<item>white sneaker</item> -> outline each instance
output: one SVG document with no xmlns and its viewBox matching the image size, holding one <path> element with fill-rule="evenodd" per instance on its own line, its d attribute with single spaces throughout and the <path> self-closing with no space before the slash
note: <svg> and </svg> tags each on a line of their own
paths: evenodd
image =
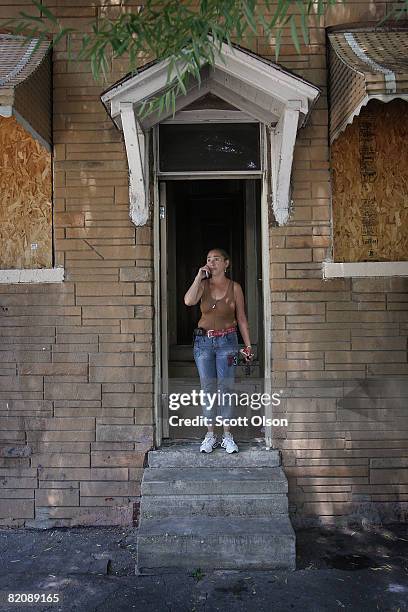
<svg viewBox="0 0 408 612">
<path fill-rule="evenodd" d="M 232 434 L 228 432 L 223 433 L 223 438 L 221 443 L 221 447 L 225 449 L 227 453 L 232 454 L 230 453 L 238 452 L 238 449 L 239 450 L 237 445 L 234 441 Z"/>
<path fill-rule="evenodd" d="M 216 437 L 213 432 L 207 432 L 207 433 L 201 444 L 200 448 L 200 452 L 210 453 L 218 446 L 218 442 Z"/>
</svg>

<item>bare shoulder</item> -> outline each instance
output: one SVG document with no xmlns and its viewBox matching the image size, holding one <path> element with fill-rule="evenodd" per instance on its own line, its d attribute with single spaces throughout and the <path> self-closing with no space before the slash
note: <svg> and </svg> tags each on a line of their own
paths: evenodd
<svg viewBox="0 0 408 612">
<path fill-rule="evenodd" d="M 243 292 L 241 286 L 238 282 L 234 281 L 233 282 L 233 287 L 234 293 L 236 296 L 243 295 Z"/>
</svg>

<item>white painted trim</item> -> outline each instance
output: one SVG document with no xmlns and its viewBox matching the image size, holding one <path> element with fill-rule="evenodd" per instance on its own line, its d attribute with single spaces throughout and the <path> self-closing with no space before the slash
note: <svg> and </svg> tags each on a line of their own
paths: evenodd
<svg viewBox="0 0 408 612">
<path fill-rule="evenodd" d="M 307 97 L 303 91 L 302 82 L 299 83 L 299 88 L 294 88 L 293 83 L 286 79 L 281 79 L 279 70 L 271 66 L 266 70 L 267 65 L 259 60 L 247 55 L 244 61 L 242 57 L 237 56 L 235 48 L 232 52 L 228 45 L 223 45 L 223 61 L 218 57 L 215 58 L 215 66 L 220 72 L 224 72 L 228 78 L 235 77 L 240 81 L 245 83 L 249 86 L 266 93 L 283 104 L 292 99 L 298 99 L 302 106 L 302 110 L 306 115 L 308 108 L 308 102 Z"/>
<path fill-rule="evenodd" d="M 330 136 L 330 142 L 333 143 L 336 138 L 346 129 L 349 124 L 352 124 L 354 118 L 360 114 L 362 108 L 368 104 L 369 100 L 374 99 L 387 103 L 395 99 L 402 99 L 408 101 L 408 94 L 399 93 L 394 95 L 388 94 L 374 94 L 366 95 L 362 100 L 356 107 L 342 122 Z"/>
<path fill-rule="evenodd" d="M 276 123 L 278 119 L 271 111 L 263 108 L 258 105 L 234 90 L 215 80 L 214 79 L 211 83 L 210 91 L 223 100 L 239 108 L 240 110 L 249 114 L 261 123 Z M 232 87 L 232 83 L 228 84 Z"/>
<path fill-rule="evenodd" d="M 322 266 L 323 274 L 323 278 L 327 279 L 332 278 L 363 277 L 381 277 L 408 276 L 408 261 L 396 262 L 367 262 L 343 263 L 323 262 Z"/>
<path fill-rule="evenodd" d="M 129 195 L 130 205 L 129 212 L 132 222 L 137 226 L 141 226 L 145 225 L 148 219 L 148 208 L 146 184 L 146 164 L 147 166 L 145 136 L 136 119 L 132 103 L 121 103 L 121 117 L 127 155 L 129 172 Z"/>
<path fill-rule="evenodd" d="M 201 110 L 182 110 L 176 113 L 174 117 L 170 117 L 160 122 L 160 124 L 179 124 L 216 123 L 256 123 L 257 121 L 254 117 L 244 113 L 240 110 L 205 109 Z"/>
<path fill-rule="evenodd" d="M 190 87 L 187 85 L 187 95 L 177 96 L 175 104 L 175 111 L 176 115 L 180 112 L 187 106 L 209 93 L 210 89 L 208 80 L 202 74 L 202 79 L 200 84 L 197 83 Z M 147 130 L 154 126 L 167 120 L 173 118 L 173 111 L 170 107 L 169 109 L 163 109 L 160 115 L 156 111 L 143 118 L 140 118 L 140 122 L 144 130 Z"/>
<path fill-rule="evenodd" d="M 153 255 L 154 277 L 154 340 L 156 349 L 154 356 L 154 406 L 153 406 L 155 430 L 155 444 L 157 448 L 161 446 L 163 432 L 162 409 L 162 379 L 161 356 L 161 290 L 160 259 L 160 229 L 159 206 L 159 191 L 156 162 L 157 161 L 156 148 L 156 129 L 153 132 L 153 166 L 154 170 L 153 187 Z"/>
<path fill-rule="evenodd" d="M 226 179 L 243 178 L 247 179 L 254 178 L 260 178 L 263 174 L 262 169 L 257 171 L 206 171 L 166 172 L 159 172 L 157 173 L 160 178 L 171 180 L 184 180 L 207 179 Z"/>
<path fill-rule="evenodd" d="M 254 69 L 260 73 L 264 73 L 268 77 L 272 77 L 276 84 L 280 84 L 293 90 L 294 86 L 294 82 L 296 82 L 295 91 L 299 91 L 302 96 L 308 97 L 314 99 L 319 92 L 318 88 L 300 77 L 296 76 L 287 72 L 268 62 L 253 56 L 235 47 L 230 47 L 227 43 L 222 43 L 222 54 L 225 60 L 227 58 L 233 62 Z M 216 66 L 222 69 L 225 65 L 221 58 L 216 55 Z"/>
<path fill-rule="evenodd" d="M 279 225 L 284 225 L 289 220 L 290 198 L 290 185 L 293 156 L 297 132 L 299 117 L 299 111 L 291 108 L 285 108 L 283 115 L 275 129 L 275 134 L 271 142 L 271 148 L 272 172 L 277 173 L 272 178 L 273 208 L 275 219 Z"/>
<path fill-rule="evenodd" d="M 65 270 L 61 267 L 57 268 L 26 269 L 16 269 L 0 270 L 0 284 L 34 283 L 60 283 L 64 281 L 64 276 Z"/>
<path fill-rule="evenodd" d="M 381 72 L 384 76 L 385 84 L 388 93 L 392 94 L 396 94 L 396 78 L 394 72 L 370 58 L 359 44 L 352 32 L 347 32 L 343 34 L 346 41 L 356 56 L 363 62 L 369 66 L 372 70 Z"/>
<path fill-rule="evenodd" d="M 0 116 L 7 118 L 12 116 L 13 107 L 10 105 L 0 105 Z"/>
<path fill-rule="evenodd" d="M 160 342 L 161 364 L 161 399 L 162 437 L 168 438 L 170 433 L 169 426 L 169 408 L 168 404 L 169 384 L 169 342 L 168 307 L 169 301 L 167 276 L 168 278 L 168 246 L 167 225 L 168 221 L 167 216 L 167 182 L 159 181 L 159 201 L 160 245 L 160 304 L 161 326 L 160 330 L 161 338 Z"/>
<path fill-rule="evenodd" d="M 261 190 L 261 263 L 263 318 L 264 349 L 263 353 L 264 371 L 264 392 L 270 396 L 272 392 L 272 373 L 271 369 L 272 365 L 271 356 L 272 345 L 271 318 L 272 313 L 271 308 L 270 264 L 269 245 L 269 209 L 268 196 L 270 189 L 268 172 L 264 172 Z M 266 425 L 265 430 L 265 444 L 267 449 L 271 449 L 273 445 L 272 432 L 272 425 Z M 263 142 L 264 146 L 263 151 L 263 159 L 268 158 L 268 140 L 265 133 L 264 133 Z M 266 419 L 273 419 L 273 409 L 271 404 L 265 407 L 265 415 Z M 267 128 L 264 125 L 264 132 Z"/>
<path fill-rule="evenodd" d="M 247 101 L 248 107 L 248 111 L 252 115 L 251 108 L 253 104 L 268 115 L 268 122 L 274 122 L 278 120 L 287 101 L 281 100 L 275 96 L 275 91 L 271 85 L 271 90 L 268 90 L 265 85 L 263 89 L 256 85 L 244 80 L 240 78 L 239 74 L 229 74 L 227 71 L 216 68 L 210 72 L 211 92 L 216 84 L 221 90 L 233 92 L 239 101 Z M 297 97 L 295 91 L 292 91 L 292 97 Z M 240 110 L 246 110 L 239 105 Z"/>
<path fill-rule="evenodd" d="M 286 72 L 282 69 L 236 48 L 231 49 L 227 44 L 222 44 L 221 56 L 216 55 L 214 69 L 203 66 L 203 72 L 207 68 L 206 79 L 209 72 L 211 80 L 218 81 L 224 86 L 230 87 L 230 82 L 237 81 L 238 93 L 244 98 L 248 98 L 247 91 L 252 89 L 256 95 L 266 95 L 270 102 L 269 107 L 269 122 L 274 122 L 274 104 L 284 106 L 291 101 L 296 101 L 302 113 L 307 114 L 310 109 L 310 105 L 319 96 L 320 90 L 316 87 L 300 78 Z M 121 103 L 128 102 L 135 104 L 161 92 L 168 86 L 167 78 L 169 60 L 163 60 L 138 73 L 104 93 L 101 98 L 104 104 L 110 103 L 110 113 L 113 119 L 119 114 Z M 178 64 L 179 71 L 184 67 L 181 60 Z"/>
</svg>

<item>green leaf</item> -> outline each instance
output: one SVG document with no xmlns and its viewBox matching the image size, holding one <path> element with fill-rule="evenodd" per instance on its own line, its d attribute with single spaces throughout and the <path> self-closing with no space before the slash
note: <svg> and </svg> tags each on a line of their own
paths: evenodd
<svg viewBox="0 0 408 612">
<path fill-rule="evenodd" d="M 41 2 L 37 0 L 32 0 L 33 4 L 37 7 L 41 14 L 44 14 L 47 18 L 51 22 L 56 25 L 58 22 L 56 18 L 50 10 Z"/>
<path fill-rule="evenodd" d="M 275 45 L 275 60 L 278 61 L 280 51 L 282 36 L 282 29 L 278 29 L 276 30 Z"/>
<path fill-rule="evenodd" d="M 243 11 L 247 22 L 251 29 L 256 35 L 257 32 L 257 28 L 255 18 L 255 14 L 252 6 L 249 6 L 249 3 L 244 0 L 242 4 Z"/>
<path fill-rule="evenodd" d="M 307 18 L 305 14 L 301 14 L 301 29 L 303 37 L 303 42 L 304 40 L 305 45 L 308 45 L 310 41 L 308 24 L 307 23 Z"/>
<path fill-rule="evenodd" d="M 129 69 L 134 72 L 143 59 L 170 59 L 167 83 L 167 105 L 172 106 L 178 95 L 185 95 L 190 75 L 200 83 L 200 69 L 206 63 L 213 67 L 216 56 L 218 61 L 224 61 L 221 52 L 223 42 L 231 46 L 231 40 L 241 43 L 244 37 L 255 35 L 261 26 L 266 35 L 275 37 L 275 58 L 279 57 L 284 29 L 286 25 L 298 53 L 302 42 L 309 44 L 309 30 L 311 20 L 324 14 L 328 8 L 344 0 L 243 0 L 166 0 L 162 2 L 155 0 L 143 0 L 143 9 L 135 7 L 113 19 L 99 18 L 90 23 L 90 32 L 84 34 L 73 28 L 64 27 L 42 0 L 32 0 L 32 5 L 38 9 L 40 16 L 20 12 L 19 17 L 6 23 L 14 33 L 22 34 L 26 41 L 48 35 L 53 39 L 52 44 L 56 46 L 66 35 L 68 48 L 74 33 L 79 37 L 80 47 L 76 55 L 77 59 L 90 61 L 93 77 L 96 81 L 102 76 L 106 79 L 110 71 L 112 57 L 127 57 Z M 144 105 L 143 112 L 152 112 L 160 107 L 160 96 Z M 407 14 L 408 0 L 404 1 L 400 14 Z M 293 6 L 298 17 L 293 16 Z M 393 9 L 389 15 L 397 15 Z"/>
<path fill-rule="evenodd" d="M 298 36 L 296 24 L 295 17 L 296 16 L 292 15 L 290 21 L 290 27 L 292 40 L 297 52 L 300 54 L 301 50 L 299 41 Z"/>
</svg>

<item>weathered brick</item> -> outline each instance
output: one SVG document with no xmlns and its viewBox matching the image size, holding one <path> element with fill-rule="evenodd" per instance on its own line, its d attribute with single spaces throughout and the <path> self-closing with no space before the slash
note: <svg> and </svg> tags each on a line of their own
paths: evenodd
<svg viewBox="0 0 408 612">
<path fill-rule="evenodd" d="M 133 495 L 123 496 L 113 495 L 107 496 L 93 496 L 87 497 L 83 495 L 81 498 L 81 507 L 92 506 L 110 506 L 119 507 L 136 501 L 140 502 L 140 495 L 132 496 Z"/>
<path fill-rule="evenodd" d="M 406 350 L 407 346 L 407 338 L 402 336 L 400 337 L 354 337 L 352 341 L 352 347 L 353 351 L 382 350 L 380 351 L 391 350 L 397 351 L 400 350 Z"/>
<path fill-rule="evenodd" d="M 39 479 L 44 482 L 57 480 L 62 481 L 82 481 L 84 480 L 101 481 L 109 480 L 128 481 L 128 471 L 127 467 L 122 467 L 82 468 L 78 467 L 70 468 L 67 467 L 61 468 L 43 467 L 38 469 Z M 48 488 L 52 488 L 50 484 Z"/>
<path fill-rule="evenodd" d="M 300 249 L 302 248 L 290 249 L 286 248 L 282 249 L 276 248 L 271 248 L 270 253 L 271 261 L 279 263 L 280 262 L 300 262 L 304 261 L 307 262 L 312 260 L 312 253 L 311 249 Z"/>
<path fill-rule="evenodd" d="M 134 292 L 132 287 L 127 283 L 111 282 L 99 283 L 101 282 L 78 282 L 76 285 L 76 296 L 112 296 L 133 295 Z"/>
<path fill-rule="evenodd" d="M 66 383 L 50 384 L 45 381 L 44 388 L 44 393 L 45 399 L 74 399 L 72 400 L 82 399 L 86 400 L 101 399 L 101 388 L 99 384 L 77 383 L 76 384 Z"/>
<path fill-rule="evenodd" d="M 33 456 L 31 462 L 33 467 L 89 467 L 90 461 L 89 453 L 38 453 Z"/>
<path fill-rule="evenodd" d="M 282 370 L 287 371 L 291 371 L 318 370 L 323 370 L 323 359 L 312 359 L 308 360 L 304 359 L 292 359 L 294 360 L 286 359 L 273 359 L 273 363 L 272 366 L 274 370 L 278 371 Z"/>
<path fill-rule="evenodd" d="M 1 488 L 1 496 L 4 500 L 19 499 L 34 499 L 34 495 L 35 491 L 34 489 L 5 489 Z"/>
<path fill-rule="evenodd" d="M 404 468 L 395 468 L 391 469 L 370 469 L 370 482 L 373 484 L 408 484 L 408 469 Z"/>
<path fill-rule="evenodd" d="M 137 266 L 139 267 L 120 268 L 120 280 L 126 282 L 148 282 L 153 280 L 153 270 L 150 268 Z"/>
<path fill-rule="evenodd" d="M 65 488 L 60 489 L 56 488 L 42 488 L 35 491 L 35 500 L 36 506 L 79 506 L 79 491 L 77 490 L 72 491 Z"/>
<path fill-rule="evenodd" d="M 140 483 L 135 481 L 121 482 L 113 482 L 105 481 L 103 482 L 80 482 L 80 490 L 81 496 L 106 496 L 118 495 L 122 496 L 131 495 L 140 495 Z"/>
<path fill-rule="evenodd" d="M 83 227 L 85 223 L 85 218 L 83 213 L 67 213 L 59 212 L 55 214 L 55 221 L 56 227 Z"/>
<path fill-rule="evenodd" d="M 144 462 L 145 452 L 129 451 L 105 451 L 103 452 L 95 451 L 91 453 L 91 463 L 92 467 L 118 466 L 127 467 L 142 467 Z"/>
<path fill-rule="evenodd" d="M 99 424 L 101 425 L 97 425 L 96 432 L 96 441 L 132 441 L 136 439 L 138 429 L 136 425 L 117 425 L 111 424 L 105 425 Z"/>
<path fill-rule="evenodd" d="M 280 302 L 273 304 L 272 309 L 274 314 L 283 315 L 291 315 L 302 314 L 306 315 L 313 314 L 325 314 L 325 305 L 322 303 L 298 302 Z"/>
<path fill-rule="evenodd" d="M 14 499 L 10 500 L 4 499 L 0 501 L 0 518 L 34 518 L 34 501 L 32 500 Z"/>
<path fill-rule="evenodd" d="M 83 317 L 86 318 L 96 319 L 99 317 L 106 319 L 120 319 L 133 318 L 134 314 L 134 308 L 131 306 L 82 306 Z"/>
<path fill-rule="evenodd" d="M 37 478 L 23 477 L 20 478 L 6 475 L 0 475 L 0 489 L 15 489 L 19 488 L 24 489 L 33 489 L 37 488 Z M 7 473 L 11 472 L 11 468 L 7 468 Z"/>
<path fill-rule="evenodd" d="M 105 353 L 94 353 L 89 355 L 89 362 L 91 366 L 102 366 L 119 367 L 130 366 L 134 365 L 134 357 L 133 353 L 127 353 L 123 352 L 117 353 L 111 353 L 107 352 Z"/>
<path fill-rule="evenodd" d="M 407 353 L 402 351 L 393 351 L 392 350 L 379 352 L 380 351 L 327 351 L 325 354 L 327 363 L 384 363 L 391 362 L 395 363 L 407 361 Z"/>
<path fill-rule="evenodd" d="M 89 369 L 89 376 L 91 382 L 138 382 L 147 382 L 152 381 L 152 373 L 151 368 L 143 367 L 101 367 L 91 366 Z"/>
<path fill-rule="evenodd" d="M 95 420 L 92 418 L 81 417 L 75 418 L 59 418 L 55 417 L 49 418 L 44 418 L 28 417 L 24 419 L 25 425 L 32 433 L 36 430 L 43 431 L 47 430 L 50 431 L 74 431 L 78 429 L 78 427 L 82 430 L 93 430 L 95 425 Z"/>
<path fill-rule="evenodd" d="M 104 246 L 98 245 L 95 249 L 100 256 L 107 260 L 131 260 L 133 259 L 150 260 L 152 255 L 152 247 L 143 245 L 115 246 Z M 72 242 L 70 239 L 67 243 Z"/>
</svg>

